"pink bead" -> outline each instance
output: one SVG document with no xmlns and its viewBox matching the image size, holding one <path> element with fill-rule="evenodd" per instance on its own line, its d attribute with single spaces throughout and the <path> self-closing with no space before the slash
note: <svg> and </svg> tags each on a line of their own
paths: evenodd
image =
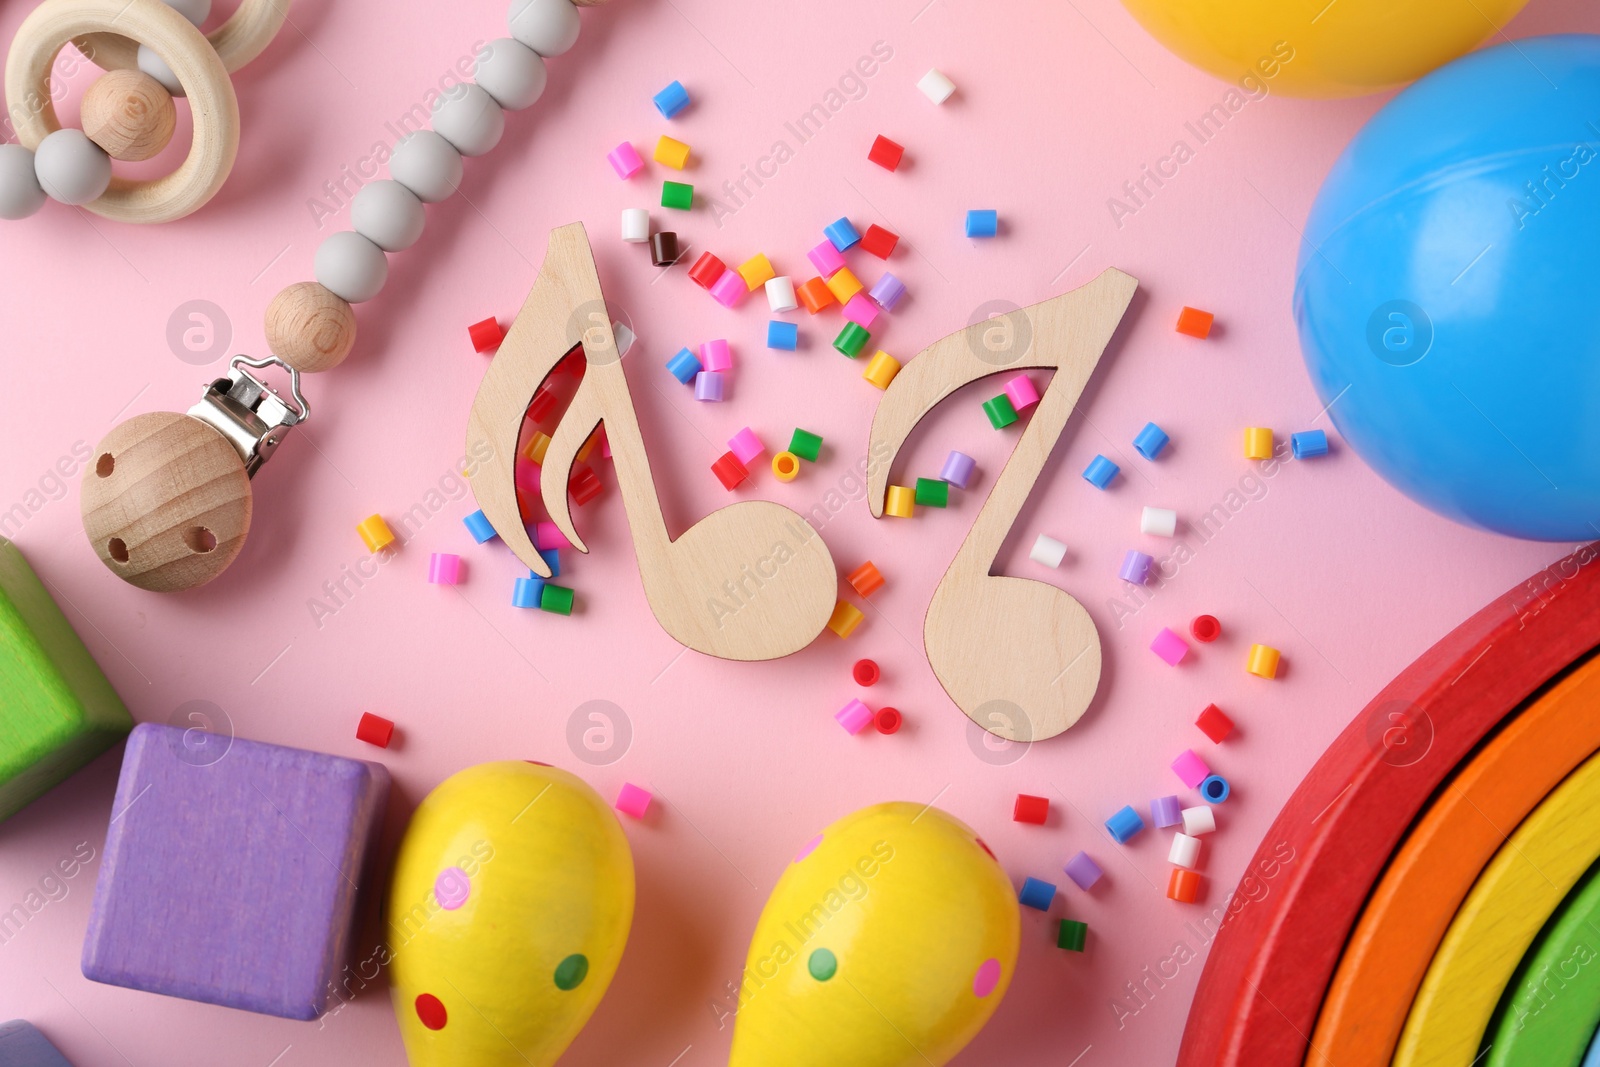
<svg viewBox="0 0 1600 1067">
<path fill-rule="evenodd" d="M 842 255 L 829 240 L 825 240 L 807 253 L 807 257 L 824 279 L 828 278 L 845 266 L 845 261 Z"/>
<path fill-rule="evenodd" d="M 624 783 L 613 806 L 619 811 L 636 819 L 644 818 L 653 796 L 649 791 L 630 783 Z"/>
<path fill-rule="evenodd" d="M 643 165 L 642 159 L 632 144 L 628 142 L 624 142 L 607 154 L 608 161 L 616 172 L 619 178 L 626 180 L 639 171 Z"/>
<path fill-rule="evenodd" d="M 1195 788 L 1211 774 L 1210 770 L 1203 760 L 1191 750 L 1185 749 L 1171 764 L 1172 769 L 1186 787 Z"/>
<path fill-rule="evenodd" d="M 849 733 L 853 735 L 857 734 L 874 720 L 874 713 L 863 703 L 857 699 L 853 699 L 834 715 L 837 722 Z"/>
<path fill-rule="evenodd" d="M 728 444 L 730 449 L 739 460 L 748 467 L 754 459 L 762 454 L 765 450 L 764 444 L 750 427 L 745 427 L 728 440 Z"/>
<path fill-rule="evenodd" d="M 612 459 L 612 454 L 608 437 L 602 428 L 601 445 L 601 453 L 602 457 L 608 460 Z"/>
<path fill-rule="evenodd" d="M 880 312 L 877 307 L 864 292 L 855 294 L 843 307 L 844 317 L 858 324 L 864 329 L 870 329 Z"/>
<path fill-rule="evenodd" d="M 730 370 L 733 364 L 729 345 L 726 339 L 718 339 L 701 343 L 699 351 L 700 358 L 704 371 L 721 372 Z"/>
<path fill-rule="evenodd" d="M 1035 386 L 1027 375 L 1019 375 L 1007 382 L 1004 388 L 1005 393 L 1010 399 L 1014 408 L 1019 411 L 1038 402 L 1040 398 Z"/>
<path fill-rule="evenodd" d="M 527 461 L 519 461 L 515 468 L 515 486 L 519 491 L 530 494 L 538 494 L 540 490 L 542 467 L 538 464 Z"/>
<path fill-rule="evenodd" d="M 572 547 L 570 542 L 561 532 L 554 522 L 542 521 L 536 524 L 534 538 L 535 546 L 542 550 L 554 548 L 558 549 Z"/>
<path fill-rule="evenodd" d="M 444 553 L 433 553 L 430 558 L 428 581 L 432 584 L 455 585 L 459 582 L 461 558 L 457 555 Z"/>
<path fill-rule="evenodd" d="M 1177 666 L 1185 657 L 1190 648 L 1183 638 L 1169 628 L 1163 628 L 1151 643 L 1150 649 L 1171 666 Z"/>
<path fill-rule="evenodd" d="M 712 297 L 725 307 L 733 308 L 749 290 L 742 276 L 735 270 L 726 270 L 710 289 Z"/>
</svg>

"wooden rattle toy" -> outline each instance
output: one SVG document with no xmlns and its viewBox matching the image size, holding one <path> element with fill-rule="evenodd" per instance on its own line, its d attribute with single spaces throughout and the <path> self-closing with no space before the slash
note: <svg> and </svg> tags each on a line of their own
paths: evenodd
<svg viewBox="0 0 1600 1067">
<path fill-rule="evenodd" d="M 182 218 L 207 203 L 227 179 L 237 154 L 240 127 L 237 101 L 229 75 L 260 53 L 273 38 L 286 17 L 287 0 L 243 0 L 237 11 L 208 38 L 196 28 L 210 12 L 210 0 L 174 0 L 171 6 L 156 0 L 46 0 L 23 21 L 9 51 L 5 76 L 6 101 L 20 144 L 0 146 L 0 219 L 20 219 L 36 213 L 48 197 L 124 223 L 157 223 Z M 108 71 L 90 86 L 81 102 L 82 130 L 62 129 L 52 103 L 51 71 L 58 51 L 69 42 Z M 177 169 L 159 179 L 131 181 L 112 176 L 112 160 L 136 161 L 152 158 L 169 143 L 175 124 L 174 96 L 188 96 L 194 120 L 191 150 Z"/>
<path fill-rule="evenodd" d="M 629 934 L 635 899 L 634 867 L 627 839 L 608 804 L 578 777 L 549 766 L 520 760 L 481 764 L 451 776 L 421 801 L 401 841 L 387 902 L 388 944 L 393 953 L 393 1002 L 411 1067 L 547 1067 L 559 1058 L 596 1009 L 617 969 Z"/>
<path fill-rule="evenodd" d="M 996 1010 L 1015 972 L 1020 935 L 1018 896 L 1004 870 L 970 828 L 937 808 L 905 801 L 867 807 L 834 823 L 804 847 L 780 878 L 756 926 L 739 991 L 730 1067 L 941 1067 L 970 1042 Z"/>
</svg>

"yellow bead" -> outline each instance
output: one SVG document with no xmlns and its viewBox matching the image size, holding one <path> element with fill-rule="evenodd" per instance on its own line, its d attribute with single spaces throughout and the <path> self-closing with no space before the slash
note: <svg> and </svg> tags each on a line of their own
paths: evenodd
<svg viewBox="0 0 1600 1067">
<path fill-rule="evenodd" d="M 1254 644 L 1251 648 L 1247 663 L 1247 671 L 1253 675 L 1268 679 L 1275 678 L 1280 660 L 1280 653 L 1277 649 L 1259 644 Z"/>
<path fill-rule="evenodd" d="M 1270 428 L 1258 427 L 1250 427 L 1245 430 L 1245 454 L 1247 458 L 1258 460 L 1271 458 L 1274 450 L 1273 432 Z"/>
<path fill-rule="evenodd" d="M 690 146 L 673 138 L 663 135 L 658 141 L 653 154 L 654 160 L 676 170 L 683 170 L 687 162 L 690 152 Z"/>
<path fill-rule="evenodd" d="M 864 617 L 863 613 L 853 605 L 842 599 L 837 602 L 834 610 L 826 626 L 841 638 L 848 638 Z"/>
<path fill-rule="evenodd" d="M 542 466 L 551 440 L 549 436 L 540 431 L 535 430 L 523 450 L 523 456 L 527 459 Z"/>
<path fill-rule="evenodd" d="M 863 377 L 879 389 L 887 389 L 890 383 L 901 368 L 901 362 L 880 349 L 874 355 L 864 370 Z"/>
<path fill-rule="evenodd" d="M 897 517 L 910 518 L 914 515 L 915 493 L 913 489 L 901 486 L 889 486 L 887 493 L 886 503 L 884 510 L 886 514 Z"/>
<path fill-rule="evenodd" d="M 586 440 L 579 450 L 576 456 L 577 462 L 586 462 L 601 441 L 601 433 L 597 428 Z"/>
<path fill-rule="evenodd" d="M 359 523 L 357 529 L 369 551 L 377 552 L 395 542 L 394 534 L 380 515 L 374 514 Z"/>
<path fill-rule="evenodd" d="M 790 451 L 783 451 L 774 455 L 771 465 L 774 474 L 781 482 L 790 482 L 799 474 L 800 464 L 798 457 Z"/>
<path fill-rule="evenodd" d="M 751 291 L 764 286 L 766 282 L 776 276 L 775 271 L 768 258 L 763 254 L 758 254 L 739 266 L 738 271 Z"/>
<path fill-rule="evenodd" d="M 825 282 L 826 286 L 834 295 L 842 306 L 852 297 L 864 288 L 862 284 L 848 267 L 840 269 Z"/>
</svg>

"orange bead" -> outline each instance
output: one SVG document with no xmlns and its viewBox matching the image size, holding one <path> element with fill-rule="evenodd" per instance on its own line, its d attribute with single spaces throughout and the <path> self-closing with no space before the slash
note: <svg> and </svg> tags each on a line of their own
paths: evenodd
<svg viewBox="0 0 1600 1067">
<path fill-rule="evenodd" d="M 825 281 L 818 276 L 800 285 L 797 294 L 801 302 L 811 314 L 815 314 L 836 301 L 834 294 Z"/>
<path fill-rule="evenodd" d="M 1184 903 L 1194 903 L 1198 897 L 1202 877 L 1195 871 L 1182 868 L 1174 868 L 1171 873 L 1167 889 L 1167 898 Z"/>
<path fill-rule="evenodd" d="M 863 613 L 853 605 L 846 601 L 841 599 L 837 603 L 835 608 L 827 624 L 828 628 L 841 638 L 848 638 L 864 617 Z"/>
<path fill-rule="evenodd" d="M 847 580 L 860 596 L 867 597 L 884 585 L 885 581 L 881 574 L 871 561 L 867 561 L 848 575 Z"/>
<path fill-rule="evenodd" d="M 1200 339 L 1205 339 L 1209 334 L 1213 325 L 1214 317 L 1212 313 L 1186 306 L 1180 312 L 1176 327 L 1177 332 Z"/>
</svg>

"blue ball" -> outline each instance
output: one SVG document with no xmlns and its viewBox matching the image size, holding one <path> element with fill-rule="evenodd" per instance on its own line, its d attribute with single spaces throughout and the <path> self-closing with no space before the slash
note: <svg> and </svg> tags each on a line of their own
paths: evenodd
<svg viewBox="0 0 1600 1067">
<path fill-rule="evenodd" d="M 1293 305 L 1302 351 L 1317 392 L 1342 436 L 1384 479 L 1418 502 L 1458 521 L 1517 537 L 1556 541 L 1600 538 L 1600 172 L 1600 36 L 1564 35 L 1519 40 L 1470 54 L 1421 79 L 1375 114 L 1338 159 L 1314 202 L 1300 251 Z"/>
</svg>

